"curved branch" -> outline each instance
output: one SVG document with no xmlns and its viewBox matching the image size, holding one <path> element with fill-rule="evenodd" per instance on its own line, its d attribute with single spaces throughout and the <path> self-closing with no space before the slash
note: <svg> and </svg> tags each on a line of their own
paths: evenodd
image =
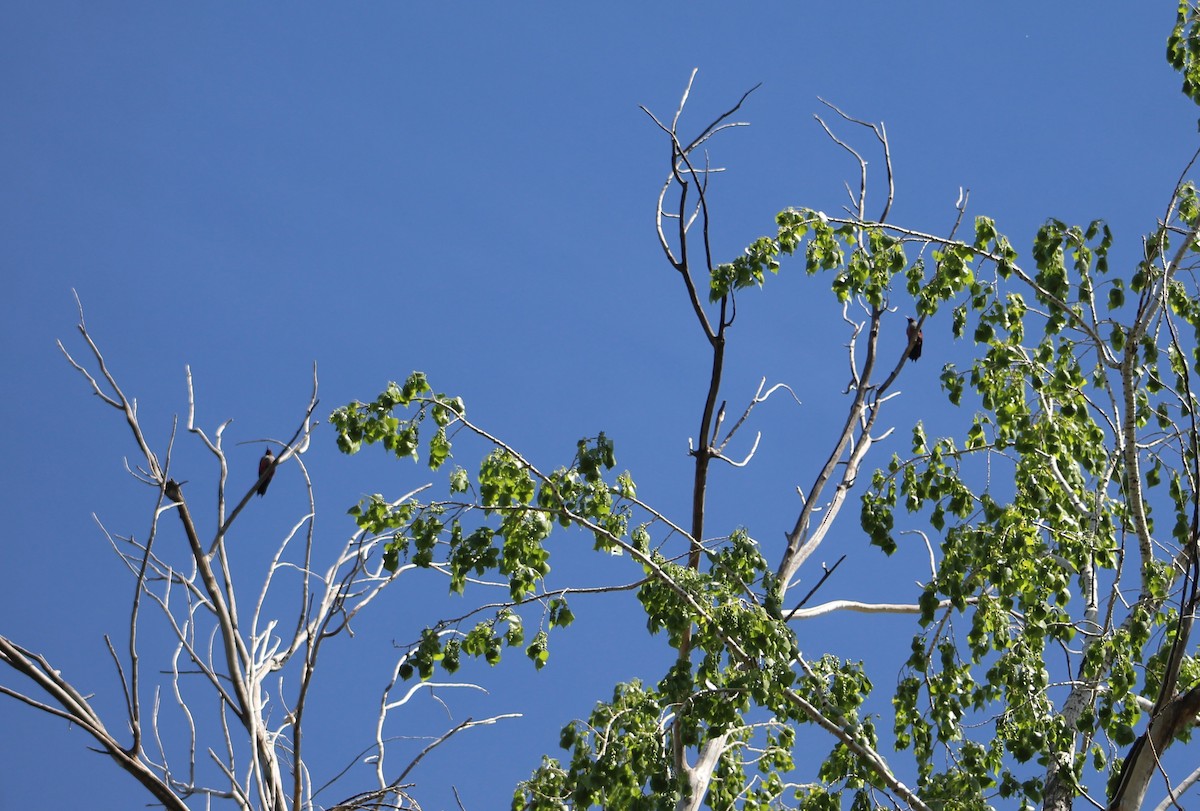
<svg viewBox="0 0 1200 811">
<path fill-rule="evenodd" d="M 138 751 L 129 751 L 113 738 L 87 700 L 42 656 L 31 652 L 14 643 L 6 637 L 0 635 L 0 660 L 36 684 L 63 707 L 61 711 L 1 686 L 0 693 L 16 698 L 33 707 L 67 719 L 77 724 L 95 739 L 103 749 L 119 766 L 142 784 L 164 807 L 173 811 L 188 811 L 187 807 L 175 794 L 170 787 L 137 758 Z"/>
</svg>

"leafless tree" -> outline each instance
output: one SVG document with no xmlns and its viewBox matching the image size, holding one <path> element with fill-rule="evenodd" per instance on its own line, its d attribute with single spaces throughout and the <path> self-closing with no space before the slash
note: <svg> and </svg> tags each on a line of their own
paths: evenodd
<svg viewBox="0 0 1200 811">
<path fill-rule="evenodd" d="M 228 420 L 210 433 L 197 421 L 192 377 L 187 371 L 188 405 L 185 429 L 208 450 L 219 472 L 212 535 L 203 537 L 193 516 L 196 504 L 172 469 L 175 428 L 164 452 L 155 452 L 141 427 L 136 401 L 124 392 L 88 329 L 80 305 L 78 331 L 87 349 L 84 361 L 77 360 L 60 341 L 59 348 L 101 401 L 122 414 L 137 448 L 137 461 L 128 471 L 154 494 L 148 532 L 143 538 L 101 530 L 130 573 L 133 588 L 125 643 L 104 638 L 124 693 L 124 717 L 102 719 L 84 685 L 68 681 L 44 654 L 0 634 L 0 657 L 10 677 L 0 683 L 0 692 L 47 714 L 71 721 L 83 729 L 118 766 L 134 777 L 163 807 L 183 811 L 193 799 L 203 808 L 218 800 L 248 811 L 301 811 L 318 807 L 313 797 L 331 785 L 316 786 L 304 750 L 305 717 L 313 681 L 328 641 L 349 632 L 355 617 L 411 566 L 387 570 L 380 557 L 384 538 L 357 531 L 324 561 L 315 551 L 313 484 L 303 460 L 317 423 L 317 378 L 314 366 L 311 397 L 295 430 L 287 441 L 267 441 L 279 449 L 259 480 L 241 493 L 231 487 L 224 438 Z M 280 540 L 258 582 L 243 581 L 244 572 L 231 563 L 233 528 L 261 484 L 281 465 L 292 464 L 304 480 L 309 508 Z M 459 723 L 434 740 L 408 765 L 385 770 L 387 717 L 425 687 L 475 687 L 426 681 L 394 699 L 392 683 L 382 692 L 375 729 L 363 731 L 370 743 L 362 755 L 374 763 L 373 787 L 335 804 L 336 809 L 417 809 L 406 781 L 425 753 L 458 732 L 512 716 L 502 715 Z M 166 626 L 171 648 L 165 661 L 145 666 L 141 633 L 150 614 Z M 420 488 L 394 502 L 400 504 L 425 488 Z"/>
</svg>

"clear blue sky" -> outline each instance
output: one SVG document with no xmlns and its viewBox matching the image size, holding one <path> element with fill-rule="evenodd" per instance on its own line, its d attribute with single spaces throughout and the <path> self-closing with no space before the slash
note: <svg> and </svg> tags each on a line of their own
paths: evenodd
<svg viewBox="0 0 1200 811">
<path fill-rule="evenodd" d="M 94 334 L 158 443 L 186 407 L 183 368 L 192 365 L 203 425 L 234 419 L 227 443 L 290 436 L 304 409 L 313 361 L 320 366 L 322 413 L 422 368 L 437 388 L 463 394 L 474 417 L 548 468 L 568 461 L 578 437 L 607 431 L 644 497 L 681 516 L 689 493 L 687 435 L 699 414 L 707 357 L 681 288 L 658 250 L 651 217 L 669 151 L 639 104 L 669 117 L 692 68 L 700 68 L 686 120 L 698 127 L 761 81 L 738 118 L 753 124 L 712 141 L 713 162 L 729 169 L 712 187 L 717 256 L 731 259 L 788 204 L 836 210 L 857 170 L 812 121 L 822 96 L 861 118 L 886 122 L 899 190 L 891 220 L 929 231 L 948 229 L 959 187 L 971 188 L 971 214 L 991 214 L 1022 250 L 1043 218 L 1110 221 L 1126 261 L 1155 220 L 1196 143 L 1196 115 L 1162 56 L 1176 4 L 961 3 L 424 4 L 394 0 L 345 4 L 7 2 L 0 32 L 0 268 L 7 292 L 0 300 L 0 416 L 8 427 L 0 550 L 0 632 L 44 653 L 120 719 L 115 677 L 102 643 L 108 631 L 120 647 L 131 586 L 91 516 L 115 533 L 145 533 L 149 495 L 122 471 L 134 449 L 118 415 L 95 400 L 53 345 L 58 337 L 75 347 L 73 287 L 81 295 Z M 762 450 L 750 468 L 716 477 L 713 531 L 746 524 L 771 557 L 798 510 L 794 486 L 809 483 L 843 407 L 844 336 L 824 284 L 787 265 L 762 294 L 741 296 L 726 392 L 732 410 L 764 377 L 793 385 L 804 405 L 774 401 L 761 410 Z M 558 729 L 628 677 L 659 678 L 666 655 L 626 596 L 575 604 L 578 626 L 556 637 L 549 668 L 538 674 L 521 657 L 468 675 L 489 686 L 489 697 L 445 695 L 455 718 L 518 711 L 526 718 L 468 734 L 429 757 L 416 775 L 425 809 L 453 808 L 452 783 L 470 811 L 506 807 L 514 784 L 557 748 Z M 91 752 L 79 731 L 0 699 L 0 808 L 126 809 L 145 799 L 134 781 Z M 325 677 L 324 780 L 371 741 L 366 719 L 392 667 L 391 641 L 407 642 L 444 607 L 415 581 L 402 584 Z M 343 461 L 325 427 L 308 459 L 319 486 L 320 528 L 334 543 L 351 530 L 343 511 L 364 492 L 403 493 L 423 472 L 370 455 Z M 937 396 L 937 371 L 970 349 L 951 346 L 947 316 L 926 325 L 925 357 L 907 374 L 894 418 L 898 437 L 871 462 L 902 449 L 913 421 L 956 424 Z M 851 508 L 823 557 L 850 556 L 826 596 L 910 598 L 916 594 L 857 530 Z M 268 543 L 304 510 L 299 478 L 285 467 L 245 525 Z M 802 634 L 809 653 L 880 654 L 876 683 L 889 685 L 908 647 L 898 623 L 899 652 L 877 651 L 834 624 Z M 554 566 L 583 573 L 597 565 L 585 538 L 557 539 Z M 436 735 L 452 722 L 431 700 L 415 701 L 407 734 Z M 204 455 L 184 438 L 177 464 L 192 464 L 197 496 L 211 473 Z M 248 487 L 260 446 L 245 445 L 232 456 Z M 620 562 L 597 575 L 616 583 L 638 575 Z"/>
</svg>

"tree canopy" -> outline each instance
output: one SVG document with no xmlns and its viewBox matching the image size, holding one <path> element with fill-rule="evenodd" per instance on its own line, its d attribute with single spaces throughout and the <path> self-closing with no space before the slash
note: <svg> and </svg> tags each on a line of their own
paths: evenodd
<svg viewBox="0 0 1200 811">
<path fill-rule="evenodd" d="M 655 119 L 672 145 L 674 159 L 659 199 L 659 236 L 667 261 L 678 271 L 711 353 L 713 370 L 693 446 L 695 481 L 691 519 L 676 522 L 640 501 L 630 474 L 613 475 L 613 442 L 604 436 L 582 440 L 569 464 L 545 473 L 466 418 L 461 401 L 431 394 L 422 376 L 334 413 L 344 451 L 378 440 L 397 455 L 424 458 L 435 471 L 450 456 L 447 427 L 465 428 L 494 446 L 475 473 L 456 466 L 449 479 L 452 501 L 362 507 L 359 524 L 375 533 L 401 529 L 392 549 L 428 567 L 441 546 L 453 589 L 491 569 L 507 577 L 514 601 L 536 594 L 548 602 L 543 626 L 525 652 L 541 667 L 547 654 L 547 631 L 571 620 L 562 593 L 539 591 L 549 570 L 544 542 L 556 523 L 589 530 L 598 550 L 628 554 L 646 577 L 637 594 L 651 630 L 678 652 L 677 662 L 656 683 L 622 683 L 589 716 L 562 728 L 562 757 L 550 756 L 514 796 L 513 809 L 731 807 L 867 808 L 895 804 L 912 808 L 1074 807 L 1078 796 L 1114 808 L 1139 808 L 1151 783 L 1171 796 L 1196 780 L 1200 773 L 1172 775 L 1162 764 L 1171 744 L 1188 738 L 1200 708 L 1200 672 L 1189 650 L 1200 575 L 1200 458 L 1191 373 L 1200 373 L 1200 294 L 1192 273 L 1200 223 L 1195 187 L 1186 178 L 1170 192 L 1157 228 L 1142 239 L 1142 259 L 1129 268 L 1109 266 L 1114 236 L 1102 220 L 1074 226 L 1051 218 L 1039 230 L 1026 260 L 988 216 L 968 217 L 965 197 L 953 229 L 942 236 L 889 222 L 893 185 L 884 129 L 841 115 L 876 136 L 886 161 L 885 204 L 874 218 L 867 208 L 867 159 L 835 137 L 861 161 L 863 184 L 846 216 L 796 207 L 779 212 L 776 232 L 755 240 L 736 260 L 714 264 L 708 240 L 710 174 L 698 148 L 723 129 L 736 107 L 693 136 Z M 806 496 L 781 560 L 771 561 L 742 529 L 705 534 L 707 470 L 765 394 L 761 388 L 741 419 L 723 433 L 722 366 L 726 339 L 732 339 L 736 301 L 788 266 L 801 253 L 806 273 L 826 278 L 846 317 L 851 374 L 846 424 Z M 862 711 L 874 684 L 864 664 L 827 655 L 797 630 L 813 612 L 851 608 L 905 611 L 907 606 L 834 605 L 787 609 L 789 590 L 858 484 L 862 530 L 885 555 L 896 553 L 900 532 L 917 533 L 928 545 L 930 576 L 913 595 L 916 629 L 892 699 L 892 718 Z M 965 434 L 939 435 L 913 425 L 910 448 L 860 476 L 910 347 L 898 354 L 880 336 L 901 333 L 895 312 L 910 308 L 924 321 L 948 309 L 955 338 L 974 341 L 979 353 L 969 369 L 947 364 L 939 376 L 948 401 L 972 414 Z M 464 635 L 447 626 L 431 627 L 413 656 L 414 671 L 427 679 L 438 665 L 453 673 L 462 653 L 497 659 L 502 646 L 523 644 L 503 609 Z M 1168 44 L 1168 59 L 1184 77 L 1183 91 L 1196 100 L 1197 14 L 1184 3 Z M 793 783 L 797 740 L 811 726 L 826 733 L 828 750 L 813 782 Z M 418 441 L 427 414 L 437 427 Z M 912 785 L 896 776 L 916 768 Z"/>
</svg>

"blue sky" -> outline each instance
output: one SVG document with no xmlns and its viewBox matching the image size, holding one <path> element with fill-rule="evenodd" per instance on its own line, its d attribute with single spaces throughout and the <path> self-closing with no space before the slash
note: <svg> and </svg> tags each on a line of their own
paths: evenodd
<svg viewBox="0 0 1200 811">
<path fill-rule="evenodd" d="M 158 443 L 185 407 L 184 365 L 191 364 L 205 426 L 232 418 L 227 443 L 290 436 L 306 405 L 313 361 L 320 369 L 322 413 L 422 368 L 437 388 L 463 395 L 474 418 L 548 468 L 569 461 L 576 439 L 605 430 L 645 499 L 682 516 L 690 488 L 687 432 L 698 420 L 708 360 L 681 287 L 657 247 L 651 214 L 669 153 L 660 133 L 638 105 L 669 117 L 693 67 L 699 69 L 684 127 L 700 127 L 760 81 L 738 118 L 753 125 L 714 139 L 713 239 L 718 258 L 732 258 L 790 204 L 836 210 L 857 167 L 817 127 L 818 96 L 888 128 L 898 186 L 892 221 L 935 232 L 950 227 L 960 186 L 971 189 L 970 214 L 990 214 L 1022 251 L 1042 219 L 1109 220 L 1117 236 L 1116 258 L 1134 257 L 1196 145 L 1196 115 L 1162 56 L 1175 4 L 922 3 L 918 4 L 422 4 L 396 1 L 343 4 L 8 3 L 0 31 L 0 266 L 7 284 L 0 321 L 1 418 L 9 428 L 1 498 L 8 525 L 0 551 L 0 632 L 41 651 L 120 712 L 102 634 L 121 640 L 131 587 L 91 516 L 116 533 L 144 533 L 149 496 L 122 469 L 134 449 L 118 415 L 98 402 L 57 352 L 55 338 L 76 348 L 74 288 L 97 340 Z M 453 808 L 452 783 L 470 811 L 505 806 L 514 784 L 557 748 L 558 729 L 631 676 L 657 680 L 667 655 L 627 596 L 576 604 L 577 627 L 556 637 L 549 668 L 539 674 L 517 656 L 496 671 L 471 670 L 489 697 L 447 695 L 454 722 L 433 701 L 415 702 L 406 734 L 432 735 L 468 715 L 525 712 L 525 719 L 471 733 L 431 755 L 417 774 L 425 809 Z M 795 485 L 807 485 L 844 408 L 841 318 L 824 284 L 787 265 L 762 293 L 741 296 L 725 391 L 732 407 L 752 395 L 760 377 L 793 385 L 803 405 L 775 398 L 759 411 L 763 445 L 749 469 L 719 472 L 711 502 L 714 532 L 745 524 L 770 552 L 796 518 Z M 0 703 L 0 808 L 45 807 L 126 808 L 143 798 L 132 780 L 86 749 L 83 734 L 8 701 Z M 399 587 L 325 675 L 327 771 L 370 742 L 369 712 L 389 674 L 394 650 L 445 609 L 433 588 L 414 579 Z M 343 511 L 364 492 L 400 493 L 421 481 L 422 470 L 370 455 L 341 459 L 326 426 L 307 460 L 317 480 L 321 530 L 338 540 L 351 530 Z M 926 325 L 925 357 L 907 373 L 893 418 L 898 438 L 869 461 L 881 465 L 920 418 L 933 428 L 960 423 L 936 393 L 941 364 L 966 359 L 943 314 Z M 824 557 L 849 556 L 824 596 L 915 597 L 892 560 L 869 548 L 848 513 Z M 881 656 L 878 682 L 886 688 L 907 651 L 904 623 L 895 624 L 899 658 L 836 622 L 804 634 L 806 651 Z M 245 528 L 273 539 L 304 510 L 299 478 L 284 468 Z M 638 576 L 628 562 L 597 562 L 585 538 L 557 539 L 555 571 L 620 583 Z M 196 492 L 212 480 L 204 454 L 183 439 L 176 464 L 193 466 Z M 233 450 L 249 487 L 259 445 Z"/>
</svg>

